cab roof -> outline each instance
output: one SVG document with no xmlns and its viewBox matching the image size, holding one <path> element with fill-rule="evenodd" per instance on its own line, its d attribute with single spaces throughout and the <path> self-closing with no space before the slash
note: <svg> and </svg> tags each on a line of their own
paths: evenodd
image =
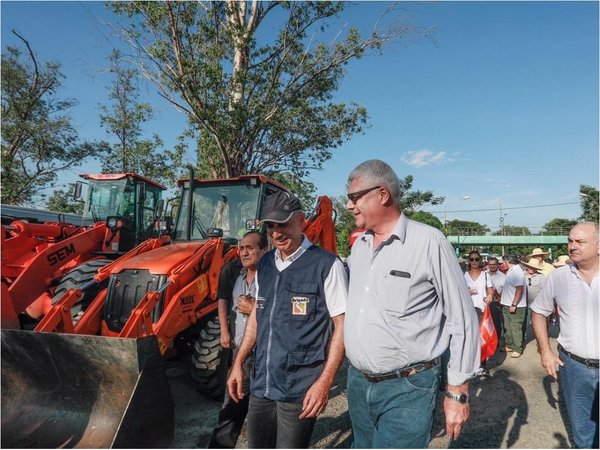
<svg viewBox="0 0 600 450">
<path fill-rule="evenodd" d="M 228 178 L 222 178 L 204 179 L 194 178 L 195 183 L 202 184 L 220 183 L 227 182 L 244 181 L 252 179 L 258 179 L 261 184 L 271 184 L 284 191 L 289 193 L 289 189 L 280 183 L 263 175 L 255 174 L 248 175 L 243 175 L 238 177 Z M 183 178 L 178 180 L 177 185 L 179 187 L 189 180 L 189 178 Z"/>
<path fill-rule="evenodd" d="M 168 188 L 150 179 L 140 175 L 133 173 L 121 173 L 119 174 L 81 174 L 80 177 L 89 180 L 120 180 L 126 178 L 131 177 L 135 179 L 157 187 L 165 191 Z"/>
</svg>

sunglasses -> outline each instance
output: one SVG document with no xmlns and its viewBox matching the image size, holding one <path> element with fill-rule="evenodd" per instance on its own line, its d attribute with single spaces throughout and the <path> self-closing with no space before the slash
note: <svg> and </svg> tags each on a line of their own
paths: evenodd
<svg viewBox="0 0 600 450">
<path fill-rule="evenodd" d="M 379 189 L 383 186 L 377 186 L 347 194 L 348 200 L 355 204 L 356 204 L 357 201 L 366 194 L 374 190 Z"/>
<path fill-rule="evenodd" d="M 469 258 L 469 261 L 475 262 L 473 261 L 479 262 L 480 260 L 480 258 Z"/>
</svg>

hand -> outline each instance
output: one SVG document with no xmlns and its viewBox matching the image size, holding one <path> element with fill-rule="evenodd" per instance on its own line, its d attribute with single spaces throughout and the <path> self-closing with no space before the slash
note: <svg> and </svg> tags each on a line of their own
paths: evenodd
<svg viewBox="0 0 600 450">
<path fill-rule="evenodd" d="M 563 366 L 564 362 L 549 348 L 544 350 L 540 350 L 541 358 L 541 363 L 547 373 L 555 379 L 557 379 L 557 366 Z"/>
<path fill-rule="evenodd" d="M 223 348 L 226 349 L 230 349 L 232 346 L 232 339 L 231 334 L 229 330 L 225 328 L 226 329 L 221 329 L 220 339 L 220 343 Z"/>
<path fill-rule="evenodd" d="M 515 314 L 517 309 L 517 307 L 513 305 L 512 304 L 509 308 L 509 313 L 511 314 Z"/>
<path fill-rule="evenodd" d="M 230 395 L 233 400 L 237 403 L 246 396 L 243 390 L 243 369 L 241 364 L 236 364 L 234 363 L 227 381 L 227 387 Z"/>
<path fill-rule="evenodd" d="M 470 288 L 469 291 L 470 295 L 476 295 L 478 294 L 478 290 L 474 288 Z"/>
<path fill-rule="evenodd" d="M 309 389 L 305 395 L 302 408 L 302 412 L 299 417 L 299 419 L 310 418 L 316 417 L 324 411 L 328 401 L 329 387 L 327 384 L 319 380 L 317 380 Z"/>
<path fill-rule="evenodd" d="M 446 433 L 449 438 L 453 440 L 458 438 L 469 416 L 470 408 L 468 403 L 462 404 L 445 396 L 443 407 L 446 423 Z"/>
<path fill-rule="evenodd" d="M 249 315 L 254 307 L 255 303 L 255 298 L 249 295 L 240 295 L 237 300 L 237 308 L 240 313 L 247 315 Z"/>
<path fill-rule="evenodd" d="M 492 300 L 491 296 L 485 296 L 483 299 L 485 304 L 490 304 Z"/>
</svg>

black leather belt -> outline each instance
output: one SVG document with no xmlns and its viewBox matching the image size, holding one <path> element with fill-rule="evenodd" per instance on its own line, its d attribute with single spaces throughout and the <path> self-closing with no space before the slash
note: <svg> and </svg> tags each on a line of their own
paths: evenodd
<svg viewBox="0 0 600 450">
<path fill-rule="evenodd" d="M 580 357 L 576 355 L 565 350 L 563 346 L 559 344 L 558 345 L 557 347 L 559 351 L 565 354 L 575 361 L 576 361 L 585 365 L 588 367 L 593 368 L 599 368 L 599 360 L 597 359 L 589 359 Z"/>
<path fill-rule="evenodd" d="M 439 358 L 434 358 L 436 359 L 430 361 L 417 363 L 402 369 L 397 370 L 380 374 L 373 374 L 367 373 L 360 371 L 360 372 L 368 382 L 375 383 L 391 379 L 409 377 L 415 374 L 423 371 L 428 370 L 438 365 L 439 361 Z"/>
</svg>

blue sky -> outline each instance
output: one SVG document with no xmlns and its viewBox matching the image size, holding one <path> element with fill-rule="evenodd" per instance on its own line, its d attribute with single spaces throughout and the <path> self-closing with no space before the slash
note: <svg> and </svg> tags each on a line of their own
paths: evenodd
<svg viewBox="0 0 600 450">
<path fill-rule="evenodd" d="M 348 73 L 335 97 L 339 101 L 360 103 L 368 108 L 370 128 L 336 150 L 324 169 L 311 177 L 321 195 L 343 195 L 348 172 L 365 159 L 379 158 L 388 162 L 401 177 L 412 173 L 415 189 L 430 190 L 447 198 L 443 206 L 423 207 L 441 218 L 471 220 L 486 224 L 493 230 L 499 227 L 500 206 L 508 225 L 526 226 L 536 233 L 545 222 L 557 217 L 576 218 L 580 213 L 578 189 L 580 184 L 599 185 L 598 2 L 410 2 L 402 5 L 421 26 L 435 28 L 436 46 L 424 39 L 390 45 L 381 56 L 369 56 L 348 65 Z M 118 20 L 100 2 L 1 2 L 2 49 L 16 41 L 9 31 L 14 28 L 26 36 L 41 61 L 59 61 L 66 78 L 61 96 L 77 98 L 80 104 L 71 112 L 82 139 L 106 139 L 105 131 L 99 127 L 97 104 L 106 102 L 110 77 L 102 71 L 111 48 L 124 46 L 107 24 Z M 143 100 L 154 104 L 156 118 L 147 128 L 157 132 L 168 147 L 186 127 L 185 117 L 157 96 L 153 87 L 141 83 Z M 365 2 L 349 5 L 340 21 L 331 27 L 355 26 L 367 32 L 390 3 Z M 99 170 L 93 162 L 65 176 L 61 183 L 74 180 L 74 173 Z M 533 206 L 570 203 L 571 204 L 540 207 Z"/>
</svg>

